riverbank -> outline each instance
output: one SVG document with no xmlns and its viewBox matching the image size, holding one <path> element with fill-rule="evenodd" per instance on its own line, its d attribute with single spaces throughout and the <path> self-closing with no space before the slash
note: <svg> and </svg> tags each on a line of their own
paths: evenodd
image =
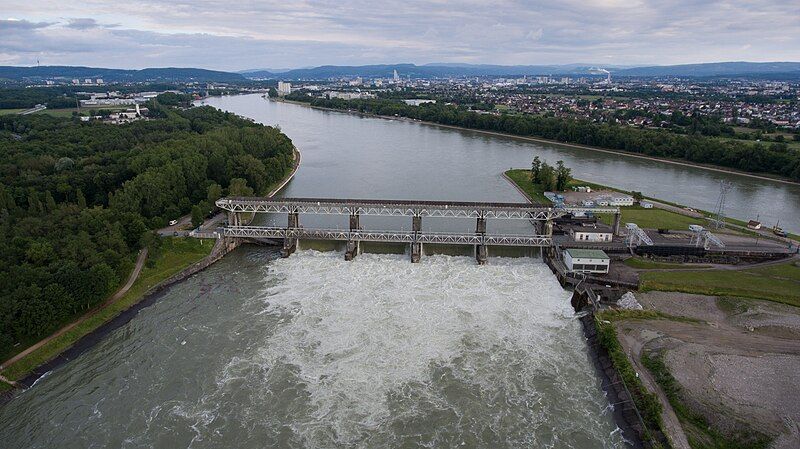
<svg viewBox="0 0 800 449">
<path fill-rule="evenodd" d="M 765 180 L 794 185 L 800 185 L 800 182 L 765 174 L 752 173 L 733 169 L 719 167 L 712 165 L 644 155 L 636 153 L 562 142 L 542 138 L 504 133 L 463 127 L 413 119 L 399 116 L 388 116 L 355 111 L 314 106 L 308 103 L 290 100 L 269 98 L 268 101 L 276 101 L 308 107 L 313 109 L 350 114 L 367 117 L 418 123 L 450 129 L 473 132 L 507 138 L 519 139 L 525 141 L 535 142 L 593 151 L 629 157 L 645 160 L 666 163 L 679 166 L 698 168 L 721 173 L 745 176 L 755 179 Z"/>
<path fill-rule="evenodd" d="M 195 268 L 212 254 L 214 245 L 209 241 L 185 238 L 165 238 L 162 243 L 161 253 L 152 264 L 146 263 L 137 279 L 125 293 L 105 307 L 88 313 L 83 319 L 65 331 L 61 332 L 33 351 L 8 366 L 4 367 L 0 373 L 9 380 L 18 382 L 23 389 L 29 386 L 45 373 L 80 354 L 101 340 L 104 335 L 131 320 L 139 310 L 152 302 L 148 302 L 154 294 L 195 272 L 200 271 Z"/>
<path fill-rule="evenodd" d="M 74 322 L 0 365 L 0 395 L 6 399 L 12 396 L 14 387 L 28 388 L 45 373 L 83 353 L 102 339 L 105 335 L 130 321 L 141 309 L 153 303 L 165 289 L 212 265 L 238 246 L 238 241 L 222 238 L 204 245 L 203 239 L 165 237 L 160 248 L 160 257 L 149 267 L 143 267 L 147 256 L 146 249 L 139 257 L 125 285 L 106 301 Z M 269 190 L 268 196 L 273 196 L 287 185 L 293 178 L 301 165 L 302 153 L 293 146 L 293 167 L 276 186 Z M 201 249 L 197 247 L 198 241 Z"/>
</svg>

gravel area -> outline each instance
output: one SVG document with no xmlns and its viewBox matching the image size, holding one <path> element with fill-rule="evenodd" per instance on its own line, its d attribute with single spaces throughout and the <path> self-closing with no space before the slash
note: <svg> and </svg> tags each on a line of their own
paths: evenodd
<svg viewBox="0 0 800 449">
<path fill-rule="evenodd" d="M 773 448 L 800 448 L 800 388 L 800 309 L 763 301 L 733 299 L 665 292 L 638 293 L 637 298 L 645 309 L 656 310 L 669 314 L 697 319 L 699 323 L 664 320 L 627 320 L 617 324 L 625 349 L 638 357 L 642 351 L 664 351 L 668 367 L 683 389 L 682 398 L 694 411 L 702 414 L 718 429 L 731 433 L 745 429 L 754 430 L 774 438 Z"/>
</svg>

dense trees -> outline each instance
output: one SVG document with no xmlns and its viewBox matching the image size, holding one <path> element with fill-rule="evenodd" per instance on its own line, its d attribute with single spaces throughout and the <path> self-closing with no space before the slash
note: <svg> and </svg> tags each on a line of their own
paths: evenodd
<svg viewBox="0 0 800 449">
<path fill-rule="evenodd" d="M 784 143 L 763 143 L 728 140 L 694 134 L 679 134 L 663 130 L 639 129 L 611 124 L 599 124 L 581 120 L 530 115 L 482 114 L 451 105 L 429 103 L 418 106 L 411 106 L 394 100 L 369 100 L 311 99 L 298 93 L 296 100 L 310 101 L 313 106 L 351 110 L 382 115 L 399 116 L 468 128 L 501 132 L 523 136 L 534 136 L 557 141 L 593 146 L 644 154 L 652 156 L 679 159 L 704 164 L 710 164 L 744 171 L 769 173 L 800 181 L 800 153 L 791 149 Z M 696 122 L 697 133 L 715 134 L 719 131 L 708 128 L 709 123 Z"/>
<path fill-rule="evenodd" d="M 157 241 L 149 231 L 191 211 L 194 223 L 213 208 L 213 202 L 224 194 L 261 193 L 285 174 L 292 162 L 292 142 L 276 128 L 264 127 L 208 107 L 179 111 L 152 104 L 154 115 L 162 118 L 119 126 L 36 115 L 0 117 L 0 300 L 0 359 L 16 342 L 26 342 L 43 335 L 105 298 L 127 275 L 136 251 L 146 244 L 157 250 Z"/>
</svg>

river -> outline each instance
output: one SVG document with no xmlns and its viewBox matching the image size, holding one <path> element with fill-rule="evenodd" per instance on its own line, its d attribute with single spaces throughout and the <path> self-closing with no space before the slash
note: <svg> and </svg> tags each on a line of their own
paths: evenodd
<svg viewBox="0 0 800 449">
<path fill-rule="evenodd" d="M 581 329 L 569 306 L 569 297 L 542 263 L 530 258 L 491 258 L 487 266 L 477 266 L 472 257 L 431 255 L 412 265 L 405 254 L 364 254 L 346 263 L 341 253 L 303 249 L 288 259 L 278 259 L 275 250 L 250 246 L 234 251 L 212 267 L 167 290 L 157 301 L 81 355 L 45 375 L 34 386 L 0 408 L 0 446 L 4 448 L 152 447 L 157 448 L 276 447 L 317 448 L 340 447 L 500 447 L 603 448 L 626 447 L 591 363 Z M 695 170 L 542 145 L 400 121 L 367 118 L 266 101 L 255 95 L 214 99 L 207 102 L 282 128 L 303 152 L 303 164 L 282 195 L 295 196 L 520 201 L 520 194 L 498 175 L 508 167 L 526 166 L 535 152 L 549 160 L 564 159 L 580 177 L 617 186 L 604 173 L 626 173 L 629 179 L 680 177 L 691 179 Z M 791 187 L 749 180 L 760 189 L 797 196 Z M 643 191 L 670 200 L 682 188 Z M 717 176 L 700 171 L 705 183 Z"/>
</svg>

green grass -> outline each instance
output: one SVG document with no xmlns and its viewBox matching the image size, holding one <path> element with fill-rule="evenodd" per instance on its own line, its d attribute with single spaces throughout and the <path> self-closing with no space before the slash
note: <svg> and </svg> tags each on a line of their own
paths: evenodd
<svg viewBox="0 0 800 449">
<path fill-rule="evenodd" d="M 693 411 L 685 404 L 681 397 L 682 388 L 669 371 L 662 354 L 651 355 L 643 353 L 641 359 L 642 363 L 652 374 L 657 383 L 667 397 L 669 402 L 679 419 L 689 441 L 690 446 L 694 449 L 755 449 L 766 448 L 770 441 L 766 436 L 748 429 L 739 428 L 739 432 L 734 435 L 725 435 L 709 425 L 704 416 Z"/>
<path fill-rule="evenodd" d="M 689 225 L 696 224 L 704 225 L 704 220 L 699 218 L 694 218 L 673 212 L 657 208 L 647 209 L 637 206 L 621 207 L 621 220 L 622 224 L 631 222 L 636 223 L 640 228 L 647 229 L 688 230 Z M 604 223 L 610 225 L 613 223 L 613 216 L 609 214 L 600 214 L 599 219 Z"/>
<path fill-rule="evenodd" d="M 67 108 L 63 109 L 46 109 L 33 113 L 36 114 L 44 114 L 56 117 L 61 117 L 68 118 L 73 116 L 73 112 L 78 111 L 74 108 Z"/>
<path fill-rule="evenodd" d="M 53 358 L 71 346 L 82 337 L 91 332 L 141 300 L 148 290 L 194 263 L 200 260 L 209 254 L 213 246 L 213 241 L 203 241 L 191 238 L 170 238 L 163 238 L 159 256 L 152 266 L 145 265 L 139 277 L 128 292 L 121 298 L 88 319 L 43 346 L 4 370 L 2 374 L 9 379 L 18 380 L 24 377 L 35 368 Z"/>
<path fill-rule="evenodd" d="M 788 263 L 779 265 L 742 271 L 722 270 L 666 272 L 645 272 L 640 274 L 640 290 L 645 291 L 653 290 L 670 291 L 718 296 L 731 296 L 774 301 L 800 307 L 800 280 L 798 272 L 799 268 Z"/>
<path fill-rule="evenodd" d="M 530 176 L 530 171 L 525 169 L 512 169 L 505 172 L 506 175 L 530 197 L 533 203 L 539 203 L 550 204 L 551 202 L 544 195 L 544 190 L 540 185 L 532 183 Z"/>
<path fill-rule="evenodd" d="M 10 390 L 13 388 L 12 385 L 9 384 L 5 382 L 0 381 L 0 394 L 5 393 L 5 392 Z"/>
<path fill-rule="evenodd" d="M 8 115 L 17 114 L 21 112 L 27 110 L 25 109 L 0 109 L 0 116 L 4 115 Z"/>
<path fill-rule="evenodd" d="M 666 263 L 653 261 L 636 257 L 632 257 L 622 262 L 626 265 L 633 268 L 644 269 L 687 269 L 706 268 L 710 265 L 690 264 Z"/>
</svg>

